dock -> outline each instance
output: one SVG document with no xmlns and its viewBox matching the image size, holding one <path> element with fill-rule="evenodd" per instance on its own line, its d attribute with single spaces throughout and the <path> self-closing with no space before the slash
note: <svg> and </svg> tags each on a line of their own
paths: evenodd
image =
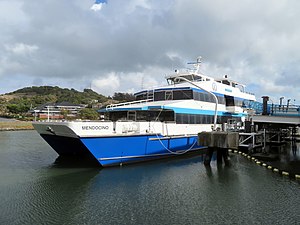
<svg viewBox="0 0 300 225">
<path fill-rule="evenodd" d="M 239 153 L 245 156 L 249 159 L 255 161 L 258 165 L 262 165 L 282 175 L 292 178 L 300 180 L 300 159 L 287 163 L 280 162 L 280 152 L 272 152 L 274 148 L 290 143 L 296 157 L 297 149 L 296 141 L 300 140 L 298 136 L 297 131 L 300 126 L 300 106 L 289 105 L 289 100 L 287 105 L 280 104 L 276 105 L 272 103 L 268 105 L 269 97 L 267 96 L 263 96 L 263 103 L 260 107 L 255 109 L 246 119 L 244 128 L 242 129 L 230 130 L 221 132 L 216 131 L 208 132 L 202 132 L 198 134 L 198 141 L 200 145 L 208 146 L 204 162 L 205 165 L 209 165 L 213 151 L 217 151 L 217 158 L 218 163 L 222 162 L 222 158 L 227 165 L 229 161 L 229 152 Z"/>
</svg>

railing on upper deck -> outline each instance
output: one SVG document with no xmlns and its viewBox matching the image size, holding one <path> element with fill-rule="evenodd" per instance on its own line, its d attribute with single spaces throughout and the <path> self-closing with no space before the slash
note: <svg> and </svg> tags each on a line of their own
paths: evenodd
<svg viewBox="0 0 300 225">
<path fill-rule="evenodd" d="M 249 92 L 245 92 L 247 94 L 255 96 L 254 95 L 256 94 Z"/>
<path fill-rule="evenodd" d="M 106 106 L 106 110 L 111 110 L 115 107 L 126 106 L 126 105 L 139 104 L 149 102 L 155 100 L 153 99 L 144 99 L 146 100 L 141 100 L 128 102 L 113 104 L 111 104 Z"/>
</svg>

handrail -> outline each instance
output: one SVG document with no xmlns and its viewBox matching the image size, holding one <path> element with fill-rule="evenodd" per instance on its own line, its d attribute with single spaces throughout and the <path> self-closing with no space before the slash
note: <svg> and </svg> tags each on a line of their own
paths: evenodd
<svg viewBox="0 0 300 225">
<path fill-rule="evenodd" d="M 115 107 L 117 107 L 122 106 L 135 104 L 149 102 L 154 100 L 152 99 L 144 99 L 146 100 L 141 100 L 128 102 L 113 104 L 108 105 L 106 106 L 106 110 L 113 109 Z"/>
</svg>

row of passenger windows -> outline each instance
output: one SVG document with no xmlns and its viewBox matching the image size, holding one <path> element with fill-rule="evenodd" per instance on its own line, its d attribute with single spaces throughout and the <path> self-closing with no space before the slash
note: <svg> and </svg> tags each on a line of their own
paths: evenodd
<svg viewBox="0 0 300 225">
<path fill-rule="evenodd" d="M 168 111 L 120 111 L 110 112 L 107 116 L 106 114 L 106 119 L 108 119 L 112 121 L 124 120 L 124 121 L 128 120 L 137 121 L 174 121 L 174 111 L 170 111 L 172 110 Z"/>
<path fill-rule="evenodd" d="M 110 112 L 107 118 L 108 119 L 112 121 L 128 120 L 137 121 L 176 121 L 176 123 L 181 124 L 213 124 L 214 122 L 214 116 L 212 115 L 187 114 L 177 114 L 175 115 L 173 111 L 122 111 L 116 112 Z M 229 116 L 218 116 L 217 119 L 217 123 L 220 124 L 225 123 L 230 119 L 233 117 Z"/>
<path fill-rule="evenodd" d="M 214 122 L 214 115 L 208 115 L 190 114 L 176 114 L 176 123 L 181 124 L 213 124 Z M 217 124 L 227 123 L 228 120 L 233 118 L 230 116 L 218 116 L 217 119 Z M 238 122 L 242 120 L 238 117 L 234 119 Z"/>
<path fill-rule="evenodd" d="M 176 114 L 176 123 L 181 124 L 213 124 L 214 118 L 214 116 L 208 115 L 189 114 Z"/>
<path fill-rule="evenodd" d="M 215 99 L 214 98 L 211 94 L 202 92 L 194 92 L 196 91 L 193 92 L 194 98 L 192 98 L 199 101 L 210 102 L 215 103 Z M 218 104 L 225 104 L 225 100 L 224 97 L 220 96 L 216 96 L 218 100 Z"/>
</svg>

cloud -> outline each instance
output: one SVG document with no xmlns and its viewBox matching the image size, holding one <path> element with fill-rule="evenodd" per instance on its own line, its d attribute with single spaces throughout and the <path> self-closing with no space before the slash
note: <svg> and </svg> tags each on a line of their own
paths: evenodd
<svg viewBox="0 0 300 225">
<path fill-rule="evenodd" d="M 92 80 L 91 84 L 91 88 L 96 91 L 107 95 L 111 95 L 115 92 L 117 92 L 120 86 L 120 80 L 119 76 L 114 73 L 111 73 L 107 75 L 108 76 L 97 78 L 99 79 Z"/>
<path fill-rule="evenodd" d="M 17 43 L 13 45 L 5 45 L 5 48 L 7 51 L 17 55 L 29 55 L 34 52 L 38 50 L 39 48 L 38 46 L 34 45 L 29 45 L 22 43 Z"/>
<path fill-rule="evenodd" d="M 136 73 L 126 73 L 122 72 L 118 73 L 112 72 L 109 73 L 105 76 L 101 76 L 91 81 L 91 88 L 97 92 L 107 95 L 111 96 L 116 92 L 124 92 L 133 93 L 138 91 L 141 89 L 154 88 L 161 84 L 157 81 L 157 77 L 154 75 L 158 75 L 163 77 L 159 68 L 152 68 L 150 69 L 146 69 L 145 71 Z"/>
<path fill-rule="evenodd" d="M 105 4 L 108 2 L 105 0 L 96 0 L 96 2 L 92 5 L 91 10 L 98 11 L 102 9 L 104 3 Z"/>
<path fill-rule="evenodd" d="M 42 84 L 67 85 L 77 89 L 89 87 L 91 83 L 101 91 L 112 94 L 113 91 L 137 90 L 142 87 L 164 84 L 164 76 L 176 69 L 185 68 L 188 61 L 193 60 L 200 54 L 203 58 L 202 73 L 218 77 L 228 74 L 231 78 L 255 88 L 258 98 L 263 95 L 279 96 L 290 95 L 300 102 L 300 94 L 298 90 L 300 66 L 298 66 L 300 59 L 300 32 L 297 22 L 300 18 L 300 2 L 296 0 L 282 1 L 265 0 L 260 2 L 231 0 L 225 1 L 191 0 L 187 2 L 179 0 L 156 1 L 152 0 L 112 0 L 97 14 L 90 10 L 92 2 L 88 0 L 75 0 L 71 2 L 67 0 L 45 0 L 42 5 L 33 0 L 1 0 L 0 5 L 0 24 L 1 28 L 0 45 L 0 81 L 11 79 L 16 83 L 27 82 L 23 85 L 38 85 L 39 80 Z M 13 90 L 16 86 L 8 86 L 1 82 L 0 91 Z M 107 81 L 113 79 L 114 85 Z M 98 3 L 103 6 L 105 0 Z"/>
</svg>

